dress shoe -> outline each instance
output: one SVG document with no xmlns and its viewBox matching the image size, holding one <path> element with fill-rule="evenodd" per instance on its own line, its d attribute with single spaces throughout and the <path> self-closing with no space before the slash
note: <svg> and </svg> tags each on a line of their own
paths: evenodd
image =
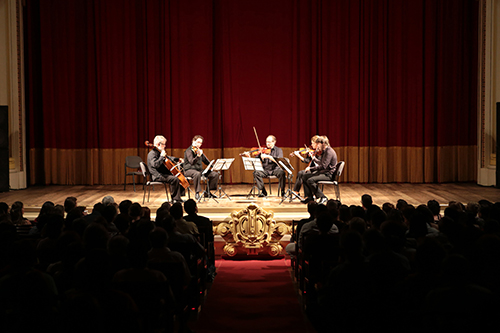
<svg viewBox="0 0 500 333">
<path fill-rule="evenodd" d="M 205 191 L 204 196 L 204 197 L 209 198 L 217 198 L 214 194 L 210 193 L 206 193 Z"/>
<path fill-rule="evenodd" d="M 185 201 L 181 199 L 177 200 L 173 200 L 173 203 L 181 203 L 181 204 Z"/>
<path fill-rule="evenodd" d="M 262 192 L 258 194 L 258 197 L 266 197 L 267 195 L 267 193 L 264 193 Z"/>
<path fill-rule="evenodd" d="M 312 201 L 314 201 L 313 198 L 308 198 L 310 197 L 306 198 L 303 200 L 301 200 L 302 203 L 307 204 Z"/>
<path fill-rule="evenodd" d="M 195 197 L 196 200 L 199 200 L 200 199 L 200 195 L 199 192 L 196 192 Z"/>
<path fill-rule="evenodd" d="M 328 198 L 326 197 L 321 197 L 318 202 L 318 204 L 326 204 L 328 200 Z"/>
</svg>

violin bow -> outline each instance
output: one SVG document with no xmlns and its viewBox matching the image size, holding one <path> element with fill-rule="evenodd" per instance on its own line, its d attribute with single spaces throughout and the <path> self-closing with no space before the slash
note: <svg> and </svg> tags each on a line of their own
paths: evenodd
<svg viewBox="0 0 500 333">
<path fill-rule="evenodd" d="M 255 127 L 253 127 L 254 131 L 257 141 L 259 148 L 262 148 L 259 141 L 257 133 Z"/>
</svg>

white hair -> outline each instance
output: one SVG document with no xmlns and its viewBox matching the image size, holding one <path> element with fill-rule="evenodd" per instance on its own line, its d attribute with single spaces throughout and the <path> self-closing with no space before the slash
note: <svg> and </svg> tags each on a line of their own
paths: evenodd
<svg viewBox="0 0 500 333">
<path fill-rule="evenodd" d="M 161 135 L 157 135 L 154 139 L 154 146 L 158 146 L 160 142 L 166 141 L 166 138 L 165 137 Z"/>
</svg>

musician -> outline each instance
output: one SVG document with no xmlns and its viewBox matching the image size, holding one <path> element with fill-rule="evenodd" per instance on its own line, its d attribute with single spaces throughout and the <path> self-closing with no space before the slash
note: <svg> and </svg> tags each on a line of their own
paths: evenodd
<svg viewBox="0 0 500 333">
<path fill-rule="evenodd" d="M 303 183 L 303 177 L 305 173 L 305 170 L 302 170 L 298 172 L 294 186 L 293 191 L 295 195 L 300 196 L 299 193 Z M 292 153 L 296 156 L 303 162 L 308 164 L 313 162 L 312 161 L 312 153 L 308 153 L 305 157 L 303 157 L 299 150 Z M 311 138 L 311 147 L 313 151 L 316 151 L 317 147 L 317 140 L 321 137 L 318 135 L 316 135 Z"/>
<path fill-rule="evenodd" d="M 187 148 L 184 154 L 184 164 L 185 176 L 192 177 L 196 193 L 195 196 L 196 200 L 200 199 L 201 184 L 201 178 L 203 170 L 203 164 L 209 165 L 210 162 L 206 156 L 205 156 L 201 147 L 203 143 L 203 136 L 197 135 L 193 137 L 191 146 Z M 204 175 L 207 177 L 209 186 L 209 191 L 216 190 L 218 177 L 218 173 L 213 171 L 209 171 Z M 209 196 L 212 195 L 210 192 L 205 195 Z"/>
<path fill-rule="evenodd" d="M 319 181 L 329 181 L 333 180 L 336 171 L 337 159 L 337 154 L 330 146 L 328 138 L 326 136 L 322 136 L 315 142 L 317 143 L 316 156 L 312 157 L 313 165 L 306 167 L 303 179 L 305 199 L 301 202 L 306 203 L 313 201 L 315 196 L 319 201 L 320 204 L 325 204 L 328 200 L 319 187 L 317 183 Z M 317 157 L 321 154 L 321 158 Z"/>
<path fill-rule="evenodd" d="M 167 140 L 164 136 L 158 135 L 154 139 L 154 148 L 148 153 L 147 162 L 153 181 L 165 182 L 170 185 L 170 193 L 174 202 L 184 202 L 181 198 L 181 186 L 178 178 L 173 175 L 164 163 L 167 158 L 174 163 L 183 162 L 183 159 L 167 155 L 165 149 Z"/>
<path fill-rule="evenodd" d="M 275 146 L 276 142 L 276 137 L 270 134 L 266 139 L 266 145 L 270 152 L 269 154 L 263 153 L 258 154 L 258 157 L 261 159 L 264 171 L 255 170 L 253 174 L 255 182 L 259 191 L 259 197 L 267 197 L 267 192 L 265 188 L 263 178 L 272 175 L 276 176 L 279 180 L 279 185 L 278 192 L 284 197 L 285 185 L 285 172 L 279 167 L 275 158 L 283 158 L 283 152 L 281 148 Z M 247 152 L 243 154 L 248 157 L 251 155 Z"/>
</svg>

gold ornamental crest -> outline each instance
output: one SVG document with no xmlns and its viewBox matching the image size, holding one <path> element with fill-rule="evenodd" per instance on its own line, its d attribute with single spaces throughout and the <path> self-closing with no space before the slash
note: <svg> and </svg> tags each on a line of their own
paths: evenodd
<svg viewBox="0 0 500 333">
<path fill-rule="evenodd" d="M 217 234 L 221 235 L 227 243 L 224 247 L 224 252 L 229 256 L 233 256 L 245 253 L 249 255 L 256 255 L 260 252 L 266 252 L 272 256 L 278 256 L 283 249 L 280 243 L 282 236 L 288 232 L 289 227 L 283 223 L 277 223 L 273 220 L 274 212 L 267 212 L 255 204 L 251 204 L 240 211 L 231 213 L 229 222 L 222 222 L 217 227 Z"/>
</svg>

